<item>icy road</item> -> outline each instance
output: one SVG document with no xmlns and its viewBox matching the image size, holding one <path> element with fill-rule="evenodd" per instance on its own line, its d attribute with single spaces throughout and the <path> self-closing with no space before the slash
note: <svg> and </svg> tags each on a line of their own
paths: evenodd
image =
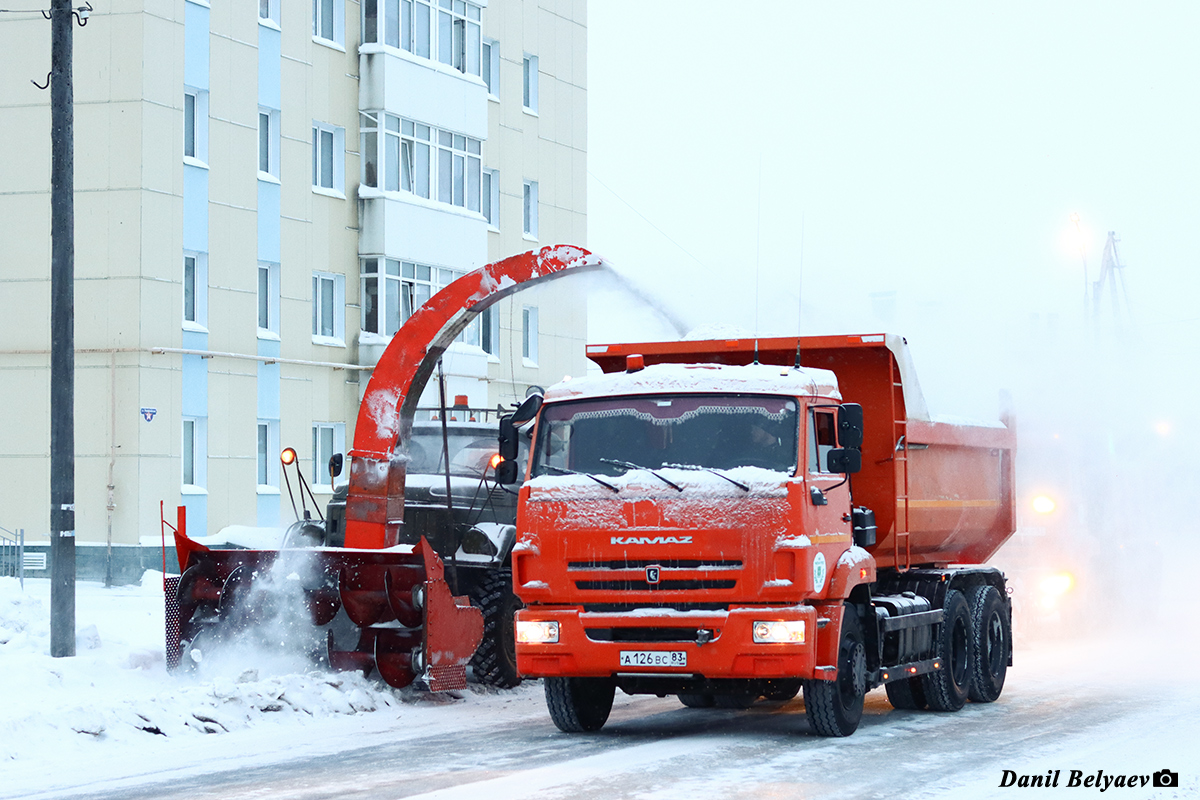
<svg viewBox="0 0 1200 800">
<path fill-rule="evenodd" d="M 1065 642 L 1019 650 L 1001 701 L 949 714 L 892 710 L 881 689 L 869 695 L 864 721 L 855 736 L 836 741 L 809 734 L 801 700 L 759 704 L 747 711 L 683 708 L 675 698 L 619 697 L 609 724 L 598 734 L 568 736 L 557 731 L 546 714 L 538 683 L 508 693 L 474 689 L 453 700 L 395 692 L 356 678 L 315 673 L 276 676 L 244 675 L 230 681 L 166 675 L 135 646 L 137 624 L 94 631 L 100 645 L 76 659 L 51 660 L 33 652 L 41 641 L 10 611 L 1 616 L 0 669 L 8 686 L 0 697 L 0 798 L 383 798 L 471 798 L 797 798 L 1080 797 L 1165 798 L 1199 797 L 1200 689 L 1167 675 L 1175 664 L 1195 663 L 1195 645 L 1159 636 L 1114 644 Z M 99 612 L 150 606 L 153 592 L 132 590 L 85 590 L 86 608 Z M 1125 787 L 1164 768 L 1179 773 L 1179 788 Z M 1001 787 L 1007 781 L 1058 775 L 1058 788 Z M 35 608 L 34 600 L 10 592 L 11 607 Z M 153 635 L 154 613 L 144 613 L 145 636 Z M 148 717 L 164 736 L 137 728 Z M 1137 662 L 1135 653 L 1157 653 L 1157 661 Z"/>
</svg>

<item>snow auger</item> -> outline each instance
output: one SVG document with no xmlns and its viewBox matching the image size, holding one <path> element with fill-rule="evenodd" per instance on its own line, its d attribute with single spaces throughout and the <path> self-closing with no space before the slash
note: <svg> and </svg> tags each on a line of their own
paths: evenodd
<svg viewBox="0 0 1200 800">
<path fill-rule="evenodd" d="M 404 522 L 406 459 L 401 445 L 408 440 L 419 398 L 445 349 L 478 314 L 510 293 L 568 274 L 604 267 L 604 261 L 581 248 L 558 244 L 508 258 L 468 273 L 437 293 L 405 322 L 376 364 L 360 405 L 350 457 L 349 484 L 338 487 L 324 514 L 313 520 L 303 494 L 313 497 L 298 469 L 303 516 L 286 531 L 282 550 L 207 545 L 188 537 L 183 509 L 173 533 L 182 576 L 167 585 L 167 662 L 172 666 L 202 659 L 206 640 L 234 639 L 279 616 L 281 603 L 303 607 L 283 610 L 311 625 L 287 624 L 288 637 L 310 636 L 307 649 L 334 669 L 376 671 L 391 686 L 402 687 L 416 682 L 434 692 L 465 688 L 466 667 L 484 635 L 482 614 L 465 596 L 456 596 L 447 582 L 442 561 L 454 552 L 440 552 L 420 531 L 407 531 Z M 331 477 L 340 473 L 341 455 L 330 460 Z M 284 467 L 295 463 L 295 451 L 284 450 Z M 271 582 L 283 591 L 259 591 Z"/>
</svg>

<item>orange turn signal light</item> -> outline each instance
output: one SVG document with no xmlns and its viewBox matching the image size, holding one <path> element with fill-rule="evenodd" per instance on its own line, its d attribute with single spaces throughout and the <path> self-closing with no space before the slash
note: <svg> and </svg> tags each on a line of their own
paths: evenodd
<svg viewBox="0 0 1200 800">
<path fill-rule="evenodd" d="M 503 461 L 503 459 L 499 453 L 492 455 L 489 461 L 489 465 L 493 470 L 497 468 Z"/>
</svg>

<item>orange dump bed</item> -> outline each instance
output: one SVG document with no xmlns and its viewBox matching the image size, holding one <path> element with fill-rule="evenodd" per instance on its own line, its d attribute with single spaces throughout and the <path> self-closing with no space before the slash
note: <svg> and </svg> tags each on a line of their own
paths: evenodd
<svg viewBox="0 0 1200 800">
<path fill-rule="evenodd" d="M 1014 479 L 1015 435 L 1004 424 L 983 425 L 931 420 L 902 339 L 895 335 L 874 334 L 850 336 L 791 337 L 590 345 L 587 354 L 605 373 L 625 369 L 627 355 L 640 353 L 647 365 L 658 363 L 795 364 L 798 346 L 802 366 L 828 369 L 836 374 L 843 401 L 862 404 L 865 419 L 862 470 L 852 477 L 854 503 L 875 511 L 879 537 L 871 551 L 879 567 L 985 562 L 1015 530 Z"/>
</svg>

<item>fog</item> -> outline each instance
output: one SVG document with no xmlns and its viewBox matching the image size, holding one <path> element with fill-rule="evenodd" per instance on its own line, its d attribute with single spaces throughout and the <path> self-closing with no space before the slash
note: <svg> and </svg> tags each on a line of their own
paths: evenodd
<svg viewBox="0 0 1200 800">
<path fill-rule="evenodd" d="M 752 12 L 726 3 L 638 3 L 609 0 L 589 4 L 588 248 L 612 261 L 641 296 L 610 286 L 589 294 L 590 342 L 674 339 L 676 325 L 728 324 L 762 335 L 891 331 L 907 337 L 929 406 L 933 412 L 997 420 L 1005 391 L 1018 428 L 1018 534 L 995 559 L 1014 579 L 1018 607 L 1032 614 L 1025 633 L 1061 637 L 1159 627 L 1178 633 L 1186 558 L 1197 531 L 1190 508 L 1200 477 L 1191 457 L 1199 434 L 1190 409 L 1198 387 L 1187 342 L 1200 281 L 1193 230 L 1200 213 L 1200 115 L 1193 44 L 1200 29 L 1200 8 L 1192 4 L 1042 3 L 756 4 Z M 1117 236 L 1127 314 L 1112 313 L 1112 291 L 1099 304 L 1084 294 L 1099 275 L 1107 232 Z M 1047 601 L 1041 584 L 1056 577 L 1071 587 Z M 1053 512 L 1034 511 L 1039 495 L 1054 499 Z"/>
</svg>

